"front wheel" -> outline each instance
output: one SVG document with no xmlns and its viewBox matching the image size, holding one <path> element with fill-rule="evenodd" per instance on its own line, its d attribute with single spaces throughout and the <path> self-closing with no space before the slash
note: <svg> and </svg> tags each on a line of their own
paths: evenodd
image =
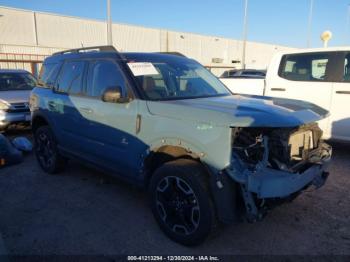
<svg viewBox="0 0 350 262">
<path fill-rule="evenodd" d="M 152 211 L 160 227 L 168 237 L 181 244 L 190 246 L 197 245 L 204 241 L 209 234 L 213 225 L 214 213 L 213 207 L 210 196 L 207 182 L 208 180 L 206 172 L 200 163 L 192 160 L 184 159 L 179 159 L 165 164 L 156 170 L 151 180 L 149 191 L 151 199 L 151 205 Z"/>
</svg>

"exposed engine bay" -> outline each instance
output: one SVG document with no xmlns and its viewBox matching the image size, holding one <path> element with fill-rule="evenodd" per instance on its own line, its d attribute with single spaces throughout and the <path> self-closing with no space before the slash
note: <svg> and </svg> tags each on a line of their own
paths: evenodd
<svg viewBox="0 0 350 262">
<path fill-rule="evenodd" d="M 313 184 L 316 188 L 321 187 L 326 181 L 328 174 L 325 169 L 331 157 L 332 152 L 332 148 L 321 140 L 322 132 L 317 123 L 315 123 L 293 128 L 232 128 L 232 156 L 231 165 L 227 172 L 239 185 L 246 211 L 246 217 L 251 221 L 260 220 L 270 208 L 285 201 L 293 199 L 305 189 Z"/>
<path fill-rule="evenodd" d="M 292 172 L 299 172 L 308 168 L 310 164 L 315 163 L 322 159 L 321 150 L 324 145 L 321 139 L 322 135 L 322 131 L 316 123 L 295 128 L 235 128 L 233 131 L 233 151 L 248 165 L 249 169 L 254 170 L 259 162 L 263 161 L 266 148 L 264 144 L 264 140 L 267 140 L 268 153 L 267 166 L 274 169 Z"/>
</svg>

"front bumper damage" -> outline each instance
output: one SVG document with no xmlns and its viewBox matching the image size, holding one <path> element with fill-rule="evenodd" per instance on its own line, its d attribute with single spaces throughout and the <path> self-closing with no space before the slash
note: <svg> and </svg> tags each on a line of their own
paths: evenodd
<svg viewBox="0 0 350 262">
<path fill-rule="evenodd" d="M 304 168 L 296 172 L 291 170 L 280 170 L 270 167 L 268 163 L 269 155 L 268 138 L 264 137 L 263 143 L 265 148 L 262 160 L 256 166 L 252 171 L 245 162 L 235 153 L 232 153 L 231 164 L 226 171 L 229 176 L 240 185 L 243 201 L 245 206 L 247 219 L 252 222 L 262 219 L 271 205 L 266 204 L 267 202 L 280 203 L 294 198 L 305 189 L 311 186 L 318 188 L 323 186 L 328 176 L 327 168 L 331 158 L 332 152 L 332 147 L 321 141 L 317 149 L 309 153 L 308 160 Z"/>
</svg>

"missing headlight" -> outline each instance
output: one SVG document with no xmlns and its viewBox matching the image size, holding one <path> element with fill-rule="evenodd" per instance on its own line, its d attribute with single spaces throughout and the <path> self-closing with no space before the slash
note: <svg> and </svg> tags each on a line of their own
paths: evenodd
<svg viewBox="0 0 350 262">
<path fill-rule="evenodd" d="M 264 137 L 268 137 L 268 159 L 267 166 L 280 170 L 297 171 L 305 164 L 307 164 L 311 154 L 318 148 L 322 132 L 316 123 L 295 128 L 233 128 L 232 148 L 237 155 L 248 165 L 250 169 L 254 169 L 257 164 L 263 160 L 265 147 L 263 141 Z"/>
</svg>

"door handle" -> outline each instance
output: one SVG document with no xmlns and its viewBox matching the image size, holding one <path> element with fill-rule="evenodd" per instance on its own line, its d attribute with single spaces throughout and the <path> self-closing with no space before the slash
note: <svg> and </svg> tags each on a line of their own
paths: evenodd
<svg viewBox="0 0 350 262">
<path fill-rule="evenodd" d="M 271 91 L 286 91 L 286 89 L 284 88 L 271 88 Z"/>
<path fill-rule="evenodd" d="M 79 110 L 85 113 L 91 114 L 92 112 L 93 114 L 93 110 L 91 108 L 85 107 L 80 107 Z"/>
<path fill-rule="evenodd" d="M 350 91 L 336 91 L 337 94 L 350 94 Z"/>
</svg>

